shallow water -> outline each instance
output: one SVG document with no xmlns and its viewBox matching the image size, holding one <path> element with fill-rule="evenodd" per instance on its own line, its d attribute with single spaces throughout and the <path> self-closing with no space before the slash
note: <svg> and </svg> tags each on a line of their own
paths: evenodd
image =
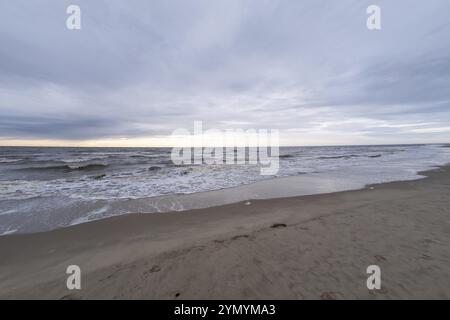
<svg viewBox="0 0 450 320">
<path fill-rule="evenodd" d="M 368 184 L 421 178 L 416 173 L 450 162 L 450 149 L 439 145 L 401 145 L 391 146 L 284 147 L 280 149 L 280 170 L 276 176 L 262 176 L 258 165 L 192 165 L 176 166 L 170 160 L 170 149 L 166 148 L 10 148 L 0 147 L 0 234 L 9 234 L 17 232 L 32 232 L 52 229 L 131 212 L 156 212 L 177 211 L 235 202 L 240 200 L 301 195 L 357 189 Z"/>
</svg>

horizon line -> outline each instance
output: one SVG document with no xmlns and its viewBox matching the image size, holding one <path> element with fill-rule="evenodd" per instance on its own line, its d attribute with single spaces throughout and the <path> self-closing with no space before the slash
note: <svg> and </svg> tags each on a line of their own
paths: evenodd
<svg viewBox="0 0 450 320">
<path fill-rule="evenodd" d="M 0 148 L 121 148 L 125 149 L 148 148 L 172 148 L 176 147 L 183 148 L 196 148 L 193 146 L 71 146 L 63 145 L 59 146 L 43 145 L 0 145 Z M 286 148 L 291 147 L 325 147 L 348 146 L 393 146 L 434 145 L 450 145 L 450 142 L 426 142 L 422 143 L 399 143 L 377 144 L 327 144 L 319 145 L 281 145 L 277 147 L 281 147 Z M 214 146 L 206 145 L 200 147 L 204 148 L 227 148 L 227 146 Z M 231 146 L 230 148 L 239 148 L 256 147 L 260 146 Z"/>
</svg>

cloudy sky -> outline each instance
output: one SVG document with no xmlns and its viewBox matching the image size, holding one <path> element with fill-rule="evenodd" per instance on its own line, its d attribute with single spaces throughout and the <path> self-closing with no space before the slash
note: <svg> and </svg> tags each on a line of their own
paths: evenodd
<svg viewBox="0 0 450 320">
<path fill-rule="evenodd" d="M 194 120 L 202 120 L 205 128 L 279 129 L 282 145 L 372 144 L 439 142 L 450 142 L 450 2 L 446 0 L 219 0 L 77 0 L 65 1 L 43 0 L 0 0 L 0 145 L 34 145 L 147 146 L 167 144 L 167 136 L 178 127 L 192 130 Z M 366 7 L 376 3 L 381 9 L 381 30 L 371 31 L 366 28 Z M 81 7 L 81 30 L 68 30 L 66 9 L 72 3 Z"/>
</svg>

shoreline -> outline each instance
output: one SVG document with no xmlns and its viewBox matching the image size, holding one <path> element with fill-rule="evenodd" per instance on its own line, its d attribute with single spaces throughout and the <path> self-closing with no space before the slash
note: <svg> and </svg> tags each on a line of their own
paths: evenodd
<svg viewBox="0 0 450 320">
<path fill-rule="evenodd" d="M 150 213 L 180 211 L 212 207 L 255 199 L 267 199 L 329 193 L 364 188 L 367 184 L 412 180 L 421 178 L 418 173 L 448 163 L 450 154 L 443 144 L 399 148 L 331 148 L 285 149 L 280 164 L 280 172 L 275 176 L 265 176 L 255 175 L 254 168 L 216 166 L 189 166 L 185 167 L 169 166 L 158 166 L 158 171 L 149 165 L 163 163 L 168 155 L 157 150 L 150 149 L 142 153 L 137 151 L 123 152 L 116 150 L 88 152 L 83 151 L 69 152 L 62 150 L 55 152 L 41 152 L 35 161 L 42 157 L 53 163 L 70 162 L 85 167 L 88 160 L 99 165 L 93 172 L 60 172 L 55 169 L 30 171 L 16 181 L 18 174 L 30 166 L 32 162 L 15 166 L 6 165 L 0 169 L 4 173 L 2 185 L 2 198 L 0 202 L 0 237 L 9 234 L 25 234 L 47 231 L 78 224 L 136 212 Z M 137 160 L 129 160 L 131 166 L 120 167 L 124 156 Z M 6 156 L 16 158 L 26 156 L 15 151 Z M 157 159 L 149 162 L 148 157 Z"/>
<path fill-rule="evenodd" d="M 0 298 L 58 299 L 62 298 L 85 299 L 101 298 L 196 299 L 201 298 L 248 299 L 399 298 L 450 298 L 450 256 L 447 252 L 450 244 L 449 210 L 450 204 L 446 194 L 446 187 L 450 182 L 450 165 L 419 173 L 428 176 L 422 179 L 369 185 L 363 189 L 295 197 L 252 200 L 249 206 L 246 201 L 215 207 L 178 212 L 143 214 L 127 214 L 40 233 L 7 235 L 0 237 Z M 380 291 L 369 291 L 365 286 L 365 268 L 371 264 L 381 264 L 385 286 Z M 65 268 L 71 264 L 79 265 L 83 273 L 82 290 L 73 293 L 65 288 Z M 405 262 L 416 262 L 406 267 Z M 413 282 L 412 275 L 420 278 Z M 426 291 L 420 291 L 424 283 Z"/>
<path fill-rule="evenodd" d="M 71 214 L 63 217 L 67 222 L 61 226 L 47 225 L 48 221 L 39 221 L 33 220 L 36 226 L 28 225 L 19 229 L 0 234 L 0 238 L 8 235 L 31 234 L 52 231 L 92 222 L 131 214 L 140 213 L 150 214 L 161 213 L 185 212 L 193 210 L 213 208 L 247 201 L 266 200 L 329 194 L 340 192 L 361 190 L 369 186 L 387 183 L 419 180 L 427 177 L 422 174 L 441 166 L 436 166 L 432 168 L 420 170 L 416 169 L 406 177 L 404 173 L 395 175 L 393 169 L 391 178 L 384 177 L 380 179 L 367 177 L 364 169 L 352 168 L 287 176 L 274 177 L 235 186 L 213 190 L 183 194 L 173 194 L 143 198 L 129 199 L 117 199 L 113 201 L 105 199 L 97 199 L 92 204 L 88 203 L 80 206 L 81 210 L 71 207 L 55 209 Z M 114 211 L 119 207 L 130 212 L 118 213 Z M 101 213 L 106 212 L 105 216 L 90 218 Z M 85 210 L 88 214 L 83 213 Z"/>
<path fill-rule="evenodd" d="M 24 235 L 42 233 L 68 228 L 79 225 L 107 219 L 136 214 L 165 214 L 182 213 L 193 210 L 208 209 L 250 201 L 271 200 L 330 194 L 349 191 L 355 191 L 364 189 L 373 186 L 387 183 L 413 181 L 427 178 L 427 176 L 422 174 L 439 168 L 440 166 L 433 169 L 418 171 L 414 174 L 417 176 L 402 180 L 396 180 L 377 183 L 364 183 L 360 181 L 355 181 L 351 184 L 347 184 L 343 187 L 330 186 L 320 187 L 328 181 L 331 174 L 333 180 L 344 179 L 355 180 L 355 176 L 349 178 L 345 171 L 325 172 L 310 173 L 303 175 L 275 177 L 235 186 L 220 189 L 184 194 L 171 194 L 163 196 L 157 196 L 145 198 L 127 199 L 120 199 L 130 201 L 138 201 L 144 203 L 158 203 L 158 207 L 154 211 L 122 213 L 84 221 L 84 217 L 75 219 L 83 222 L 72 223 L 60 227 L 44 230 L 25 232 L 17 232 L 14 230 L 1 234 L 0 237 L 14 235 Z M 174 210 L 167 209 L 175 205 L 181 207 Z M 109 200 L 103 199 L 97 199 L 108 204 Z M 96 211 L 104 209 L 101 207 Z M 326 176 L 324 179 L 319 176 Z M 277 189 L 274 193 L 272 189 Z M 450 165 L 450 163 L 443 166 Z"/>
</svg>

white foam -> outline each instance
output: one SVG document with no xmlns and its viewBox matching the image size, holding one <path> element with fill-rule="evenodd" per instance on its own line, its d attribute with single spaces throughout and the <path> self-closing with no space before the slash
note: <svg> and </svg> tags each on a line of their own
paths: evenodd
<svg viewBox="0 0 450 320">
<path fill-rule="evenodd" d="M 0 159 L 0 163 L 12 163 L 17 162 L 22 160 L 20 159 L 13 159 L 5 158 L 1 157 Z"/>
<path fill-rule="evenodd" d="M 18 231 L 17 229 L 7 229 L 9 230 L 5 231 L 2 233 L 0 235 L 1 236 L 12 234 Z"/>
<path fill-rule="evenodd" d="M 127 172 L 117 171 L 113 168 L 105 172 L 105 176 L 94 180 L 95 173 L 79 177 L 69 178 L 61 178 L 47 181 L 31 180 L 0 181 L 0 200 L 12 199 L 21 200 L 36 197 L 60 196 L 83 200 L 136 199 L 174 194 L 188 194 L 223 189 L 252 183 L 274 177 L 260 176 L 259 166 L 241 165 L 210 165 L 186 167 L 171 167 L 156 171 L 149 171 L 147 165 L 143 167 L 131 167 Z M 317 172 L 328 172 L 358 168 L 365 171 L 368 183 L 385 182 L 396 180 L 410 180 L 418 177 L 416 172 L 426 170 L 450 162 L 450 149 L 435 145 L 424 146 L 412 146 L 346 147 L 307 149 L 293 148 L 284 152 L 292 152 L 293 157 L 281 159 L 280 169 L 276 177 L 284 177 Z M 375 158 L 369 156 L 381 155 Z"/>
<path fill-rule="evenodd" d="M 105 214 L 108 210 L 110 206 L 104 206 L 104 207 L 91 211 L 80 217 L 73 220 L 69 223 L 70 226 L 85 223 L 91 221 L 100 219 L 105 217 L 104 213 Z"/>
<path fill-rule="evenodd" d="M 331 147 L 327 148 L 289 148 L 281 149 L 283 154 L 291 155 L 280 159 L 280 170 L 276 177 L 261 176 L 259 167 L 247 165 L 206 165 L 182 167 L 165 166 L 160 170 L 147 170 L 153 163 L 135 166 L 124 165 L 118 168 L 112 165 L 101 171 L 105 176 L 97 179 L 98 173 L 67 174 L 51 180 L 36 180 L 28 179 L 5 181 L 0 181 L 0 201 L 7 201 L 0 214 L 1 222 L 22 231 L 35 221 L 39 221 L 44 229 L 78 224 L 111 216 L 133 212 L 157 212 L 178 211 L 261 198 L 270 198 L 301 195 L 357 189 L 366 185 L 394 181 L 418 179 L 422 177 L 418 172 L 428 170 L 450 162 L 450 148 L 434 145 L 416 146 Z M 127 161 L 126 155 L 122 155 L 121 161 Z M 72 218 L 68 223 L 67 215 Z M 40 219 L 46 219 L 43 224 Z"/>
<path fill-rule="evenodd" d="M 17 212 L 17 210 L 13 209 L 12 210 L 0 211 L 0 216 L 3 215 L 7 215 L 12 214 Z"/>
</svg>

